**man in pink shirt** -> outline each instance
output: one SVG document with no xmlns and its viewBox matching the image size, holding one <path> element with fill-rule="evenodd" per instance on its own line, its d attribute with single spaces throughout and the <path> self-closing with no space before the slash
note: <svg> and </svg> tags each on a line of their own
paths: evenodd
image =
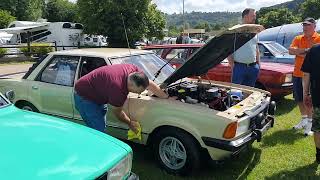
<svg viewBox="0 0 320 180">
<path fill-rule="evenodd" d="M 129 92 L 140 94 L 147 88 L 160 98 L 170 98 L 165 92 L 160 89 L 158 85 L 148 79 L 148 78 L 137 66 L 130 64 L 116 64 L 118 65 L 104 66 L 99 68 L 80 78 L 75 85 L 75 93 L 74 97 L 75 101 L 75 106 L 82 118 L 89 127 L 104 132 L 106 124 L 104 119 L 108 110 L 105 107 L 105 103 L 114 106 L 113 111 L 114 115 L 121 121 L 127 124 L 131 130 L 137 132 L 138 124 L 137 122 L 129 118 L 123 110 L 123 106 L 127 98 Z"/>
</svg>

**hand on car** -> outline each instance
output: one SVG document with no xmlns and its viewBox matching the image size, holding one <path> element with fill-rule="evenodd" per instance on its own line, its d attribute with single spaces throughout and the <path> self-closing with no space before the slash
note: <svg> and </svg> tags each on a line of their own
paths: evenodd
<svg viewBox="0 0 320 180">
<path fill-rule="evenodd" d="M 137 121 L 131 120 L 129 126 L 130 129 L 136 133 L 138 133 L 138 129 L 140 125 L 139 124 Z"/>
</svg>

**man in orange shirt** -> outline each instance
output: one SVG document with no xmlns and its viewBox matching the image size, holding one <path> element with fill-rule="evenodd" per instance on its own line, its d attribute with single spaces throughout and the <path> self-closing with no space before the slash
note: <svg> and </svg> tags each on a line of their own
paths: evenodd
<svg viewBox="0 0 320 180">
<path fill-rule="evenodd" d="M 301 67 L 304 61 L 305 55 L 314 44 L 320 43 L 320 35 L 315 31 L 316 25 L 316 21 L 312 18 L 307 18 L 302 22 L 303 30 L 303 35 L 296 36 L 292 42 L 289 49 L 289 54 L 296 55 L 295 61 L 295 65 L 293 75 L 293 95 L 295 100 L 298 104 L 301 115 L 301 121 L 293 128 L 300 129 L 304 128 L 304 134 L 307 136 L 312 134 L 311 128 L 312 126 L 312 110 L 304 105 L 303 100 L 303 89 L 302 82 L 303 72 L 301 71 Z"/>
</svg>

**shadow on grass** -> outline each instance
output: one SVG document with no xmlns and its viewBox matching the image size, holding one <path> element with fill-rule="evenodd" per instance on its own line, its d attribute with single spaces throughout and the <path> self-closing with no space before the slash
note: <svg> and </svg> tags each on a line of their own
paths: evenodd
<svg viewBox="0 0 320 180">
<path fill-rule="evenodd" d="M 134 153 L 133 164 L 133 172 L 138 174 L 140 177 L 140 179 L 175 179 L 179 180 L 181 179 L 186 180 L 202 179 L 200 180 L 209 179 L 211 180 L 216 179 L 246 179 L 246 178 L 260 161 L 261 151 L 260 149 L 249 147 L 242 152 L 236 157 L 231 158 L 220 163 L 213 162 L 211 159 L 201 163 L 203 165 L 198 172 L 196 172 L 190 176 L 186 177 L 175 176 L 167 174 L 164 170 L 161 170 L 154 158 L 153 153 L 151 149 L 145 146 L 128 142 L 127 142 L 132 148 Z"/>
<path fill-rule="evenodd" d="M 320 179 L 320 178 L 316 173 L 318 166 L 318 165 L 315 161 L 314 163 L 309 165 L 298 168 L 294 170 L 288 171 L 282 171 L 270 177 L 265 177 L 266 180 L 278 180 L 289 179 L 287 180 L 296 179 L 309 179 L 307 180 L 316 179 Z"/>
<path fill-rule="evenodd" d="M 271 134 L 267 136 L 264 136 L 263 138 L 261 147 L 269 147 L 274 146 L 278 144 L 294 144 L 294 142 L 298 139 L 305 138 L 305 136 L 301 133 L 296 130 L 292 129 L 286 129 L 288 130 L 283 130 L 274 132 Z"/>
<path fill-rule="evenodd" d="M 277 104 L 276 116 L 277 115 L 281 115 L 286 114 L 292 111 L 297 105 L 297 104 L 291 96 L 286 96 L 285 98 L 281 99 L 281 100 L 276 102 Z"/>
</svg>

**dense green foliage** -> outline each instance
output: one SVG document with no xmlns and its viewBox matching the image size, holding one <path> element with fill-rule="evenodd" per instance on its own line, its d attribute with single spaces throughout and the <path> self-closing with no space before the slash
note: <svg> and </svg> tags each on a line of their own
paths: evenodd
<svg viewBox="0 0 320 180">
<path fill-rule="evenodd" d="M 9 24 L 10 23 L 15 20 L 15 17 L 14 17 L 10 14 L 11 13 L 5 10 L 0 10 L 0 28 L 6 28 Z"/>
<path fill-rule="evenodd" d="M 302 18 L 311 17 L 316 18 L 316 19 L 320 18 L 320 1 L 318 0 L 306 0 L 303 4 L 302 2 L 301 9 L 301 14 Z"/>
<path fill-rule="evenodd" d="M 136 41 L 145 36 L 149 37 L 154 36 L 158 36 L 160 39 L 162 35 L 161 35 L 160 31 L 164 28 L 164 21 L 161 13 L 157 10 L 155 5 L 151 5 L 151 0 L 107 0 L 103 1 L 97 0 L 78 0 L 77 4 L 79 8 L 81 22 L 85 25 L 86 29 L 85 28 L 86 33 L 93 34 L 100 34 L 108 36 L 109 45 L 113 47 L 127 47 L 125 32 L 125 28 L 126 29 L 128 36 L 129 41 L 131 45 Z"/>
<path fill-rule="evenodd" d="M 6 10 L 10 12 L 12 16 L 13 16 L 17 18 L 17 20 L 29 20 L 33 21 L 38 19 L 42 17 L 43 15 L 44 8 L 45 4 L 45 0 L 1 0 L 0 3 L 0 9 L 2 10 Z"/>
<path fill-rule="evenodd" d="M 184 19 L 182 14 L 177 14 L 175 13 L 170 15 L 166 14 L 167 25 L 169 30 L 169 34 L 176 34 L 176 30 L 179 29 L 183 29 L 183 23 L 184 25 L 183 18 L 185 21 L 185 29 L 191 28 L 195 28 L 206 29 L 206 32 L 223 29 L 239 23 L 241 22 L 241 13 L 239 12 L 193 12 L 189 13 L 185 13 Z"/>
<path fill-rule="evenodd" d="M 44 55 L 48 53 L 53 51 L 54 50 L 53 47 L 48 47 L 51 45 L 47 43 L 32 43 L 30 49 L 31 53 L 35 54 L 39 56 L 40 55 Z M 20 51 L 25 54 L 24 55 L 28 56 L 30 55 L 28 51 L 28 48 L 26 47 L 22 47 L 24 48 L 20 48 Z"/>
<path fill-rule="evenodd" d="M 157 10 L 157 6 L 154 4 L 149 4 L 149 5 L 146 17 L 146 30 L 145 37 L 149 38 L 156 37 L 161 40 L 164 36 L 163 29 L 165 26 L 166 22 L 163 14 L 161 11 Z"/>
<path fill-rule="evenodd" d="M 285 8 L 275 8 L 277 9 L 272 9 L 260 11 L 259 14 L 258 23 L 262 25 L 266 28 L 268 28 L 278 26 L 285 24 L 289 24 L 294 23 L 301 21 L 301 19 L 299 16 L 295 16 L 289 9 Z"/>
<path fill-rule="evenodd" d="M 4 56 L 7 52 L 7 49 L 3 48 L 0 48 L 0 58 Z"/>
<path fill-rule="evenodd" d="M 76 22 L 77 20 L 77 5 L 67 0 L 48 0 L 46 4 L 46 8 L 44 17 L 50 22 L 66 22 L 64 21 L 71 22 Z"/>
</svg>

